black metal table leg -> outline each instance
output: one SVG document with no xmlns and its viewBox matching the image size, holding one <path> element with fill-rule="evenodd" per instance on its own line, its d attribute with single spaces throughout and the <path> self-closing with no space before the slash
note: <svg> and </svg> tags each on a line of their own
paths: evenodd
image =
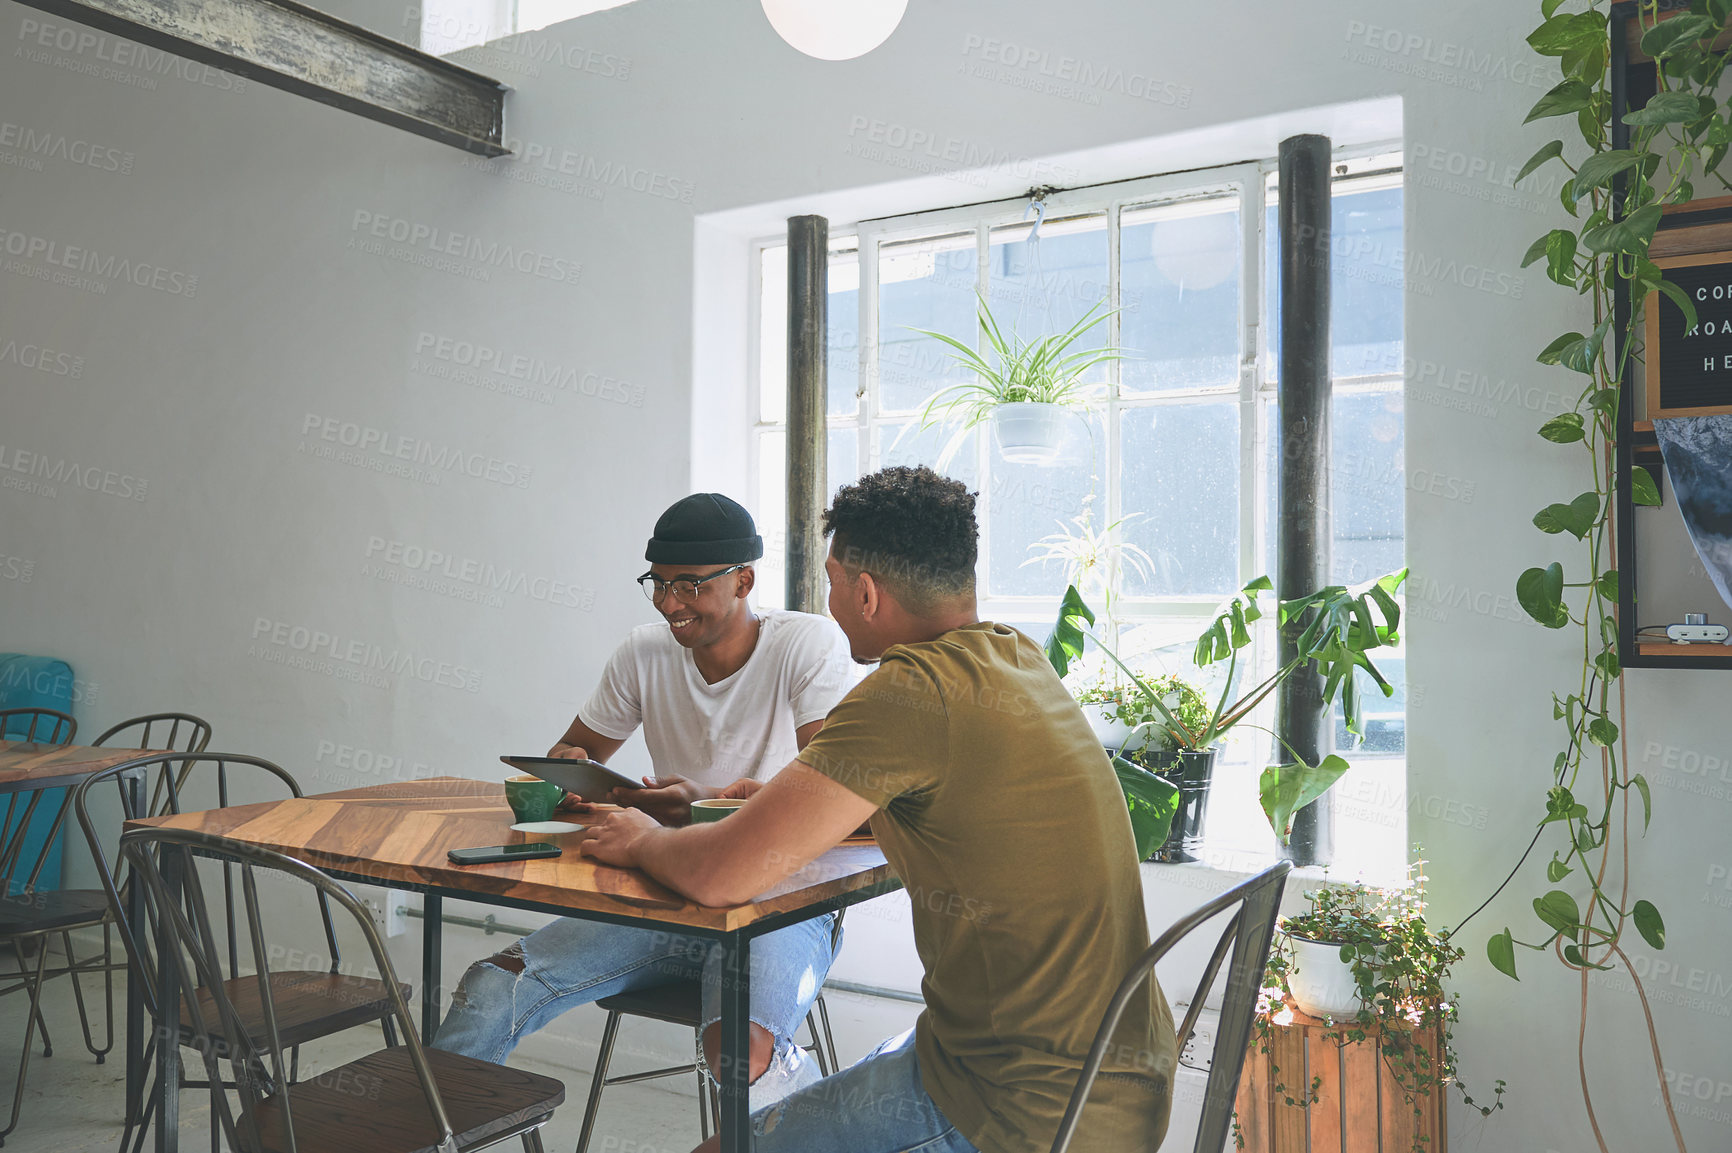
<svg viewBox="0 0 1732 1153">
<path fill-rule="evenodd" d="M 157 947 L 156 1082 L 153 1092 L 157 1095 L 155 1146 L 156 1153 L 178 1153 L 180 1058 L 178 1011 L 181 999 L 176 951 L 180 946 L 170 919 L 169 908 L 158 910 Z M 162 846 L 160 859 L 162 879 L 172 907 L 179 903 L 186 857 L 173 846 Z"/>
<path fill-rule="evenodd" d="M 126 1059 L 125 1122 L 129 1127 L 141 1120 L 145 1087 L 144 1049 L 145 1045 L 145 1007 L 141 985 L 144 975 L 132 963 L 132 952 L 122 931 L 122 949 L 127 959 L 126 978 Z M 137 932 L 143 924 L 144 912 L 142 885 L 135 881 L 128 885 L 125 913 L 128 928 Z M 143 774 L 140 770 L 121 783 L 127 794 L 127 808 L 129 812 L 142 814 L 144 801 Z"/>
<path fill-rule="evenodd" d="M 722 1153 L 748 1153 L 751 1147 L 749 1096 L 750 1078 L 750 938 L 738 933 L 730 933 L 721 938 L 722 959 L 720 1068 L 715 1071 L 721 1092 L 720 1142 Z"/>
<path fill-rule="evenodd" d="M 423 957 L 422 978 L 422 1019 L 421 1036 L 423 1043 L 431 1045 L 440 1023 L 440 1001 L 439 988 L 441 980 L 442 954 L 442 897 L 431 892 L 424 895 L 422 934 Z"/>
</svg>

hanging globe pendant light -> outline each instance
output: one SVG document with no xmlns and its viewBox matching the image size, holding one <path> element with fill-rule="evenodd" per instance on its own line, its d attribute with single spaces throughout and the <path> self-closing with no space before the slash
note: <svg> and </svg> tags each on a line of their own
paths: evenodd
<svg viewBox="0 0 1732 1153">
<path fill-rule="evenodd" d="M 771 24 L 784 41 L 806 55 L 825 60 L 842 60 L 856 58 L 879 46 L 893 33 L 904 15 L 908 0 L 761 0 L 763 9 Z"/>
</svg>

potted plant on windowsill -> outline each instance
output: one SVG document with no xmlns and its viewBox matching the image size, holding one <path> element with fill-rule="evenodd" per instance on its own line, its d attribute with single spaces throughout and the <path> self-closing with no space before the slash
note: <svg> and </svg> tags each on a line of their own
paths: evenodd
<svg viewBox="0 0 1732 1153">
<path fill-rule="evenodd" d="M 1282 682 L 1302 669 L 1313 668 L 1324 678 L 1324 703 L 1340 699 L 1348 731 L 1363 734 L 1363 719 L 1355 671 L 1363 668 L 1386 697 L 1395 691 L 1366 654 L 1399 643 L 1400 608 L 1393 597 L 1407 576 L 1405 569 L 1352 589 L 1332 585 L 1301 598 L 1278 603 L 1277 626 L 1296 630 L 1297 656 L 1242 694 L 1237 689 L 1239 654 L 1252 642 L 1251 627 L 1263 614 L 1257 598 L 1273 586 L 1267 577 L 1258 577 L 1222 606 L 1197 640 L 1193 661 L 1200 668 L 1225 659 L 1228 671 L 1219 697 L 1202 724 L 1187 723 L 1158 690 L 1133 671 L 1090 628 L 1097 618 L 1073 583 L 1067 590 L 1046 645 L 1047 656 L 1062 678 L 1092 640 L 1123 673 L 1176 740 L 1184 770 L 1179 799 L 1183 799 L 1187 782 L 1196 810 L 1179 813 L 1182 839 L 1176 859 L 1194 859 L 1201 842 L 1202 818 L 1219 741 L 1245 720 Z M 1286 844 L 1294 811 L 1323 795 L 1350 766 L 1341 756 L 1331 754 L 1312 766 L 1298 759 L 1266 767 L 1259 780 L 1259 799 L 1274 832 Z"/>
<path fill-rule="evenodd" d="M 978 298 L 978 325 L 991 359 L 951 335 L 924 329 L 912 330 L 950 346 L 952 358 L 978 378 L 950 386 L 934 394 L 920 410 L 920 429 L 942 423 L 957 426 L 940 459 L 947 461 L 971 429 L 990 422 L 1000 456 L 1012 464 L 1052 464 L 1058 459 L 1068 420 L 1087 405 L 1089 387 L 1082 379 L 1091 368 L 1122 356 L 1113 346 L 1068 351 L 1079 339 L 1114 314 L 1099 303 L 1063 333 L 1025 340 L 1013 332 L 1006 337 L 983 296 Z"/>
</svg>

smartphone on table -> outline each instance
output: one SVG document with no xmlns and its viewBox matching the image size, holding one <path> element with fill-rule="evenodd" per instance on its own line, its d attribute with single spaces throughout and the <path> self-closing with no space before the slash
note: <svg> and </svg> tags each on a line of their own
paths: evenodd
<svg viewBox="0 0 1732 1153">
<path fill-rule="evenodd" d="M 557 845 L 547 842 L 530 842 L 524 843 L 448 850 L 448 859 L 455 865 L 461 866 L 500 862 L 536 859 L 561 856 L 562 850 Z"/>
</svg>

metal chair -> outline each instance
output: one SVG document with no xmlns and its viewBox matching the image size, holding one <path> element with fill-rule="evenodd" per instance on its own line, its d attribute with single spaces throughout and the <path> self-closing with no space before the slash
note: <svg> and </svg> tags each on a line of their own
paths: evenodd
<svg viewBox="0 0 1732 1153">
<path fill-rule="evenodd" d="M 92 742 L 93 747 L 108 747 L 112 740 L 117 746 L 156 750 L 172 750 L 192 753 L 203 752 L 208 746 L 213 729 L 207 721 L 191 714 L 176 712 L 164 712 L 138 716 L 111 726 Z M 163 781 L 158 780 L 149 808 L 150 815 L 161 815 L 165 805 Z M 190 763 L 182 766 L 176 783 L 183 786 L 191 770 Z M 113 740 L 124 735 L 124 741 Z"/>
<path fill-rule="evenodd" d="M 576 1151 L 586 1153 L 592 1136 L 603 1089 L 610 1085 L 639 1082 L 692 1073 L 697 1077 L 700 1132 L 703 1139 L 709 1138 L 712 1128 L 719 1132 L 720 1101 L 714 1082 L 707 1078 L 697 1061 L 643 1072 L 607 1077 L 622 1016 L 637 1016 L 692 1028 L 701 1046 L 702 986 L 698 981 L 682 980 L 598 999 L 594 1004 L 608 1012 Z M 802 1047 L 813 1054 L 824 1077 L 840 1070 L 826 1006 L 821 988 L 805 1021 L 813 1043 Z M 843 912 L 839 911 L 832 927 L 832 957 L 840 944 Z"/>
<path fill-rule="evenodd" d="M 219 1062 L 231 1064 L 238 1109 L 226 1093 L 213 1093 L 212 1108 L 229 1148 L 243 1153 L 411 1153 L 464 1153 L 519 1136 L 527 1153 L 542 1153 L 539 1131 L 564 1099 L 563 1083 L 540 1075 L 423 1047 L 385 945 L 361 903 L 341 885 L 309 865 L 279 853 L 229 843 L 197 831 L 145 828 L 126 831 L 119 851 L 141 889 L 145 911 L 135 927 L 137 939 L 181 990 L 183 1037 L 189 1036 L 211 1084 L 220 1082 Z M 286 1055 L 290 1016 L 279 1002 L 272 963 L 294 945 L 292 920 L 273 907 L 268 925 L 260 899 L 260 873 L 268 879 L 298 881 L 314 889 L 322 909 L 334 902 L 354 918 L 389 997 L 389 1016 L 401 1027 L 403 1042 L 296 1083 Z M 220 861 L 225 882 L 222 901 L 232 913 L 236 872 L 245 916 L 245 949 L 235 952 L 235 937 L 218 927 L 195 856 Z"/>
<path fill-rule="evenodd" d="M 133 759 L 89 776 L 74 792 L 73 805 L 96 866 L 106 918 L 119 929 L 133 980 L 149 1013 L 155 1014 L 155 974 L 149 963 L 149 942 L 142 940 L 129 912 L 136 877 L 112 868 L 105 846 L 113 834 L 99 826 L 92 812 L 94 794 L 109 783 L 118 787 L 123 819 L 201 811 L 267 798 L 255 795 L 236 798 L 237 787 L 257 793 L 260 782 L 270 791 L 302 797 L 301 788 L 290 773 L 262 758 L 235 754 L 163 752 Z M 329 961 L 328 969 L 280 969 L 271 974 L 269 994 L 278 1007 L 276 1026 L 290 1053 L 290 1085 L 298 1077 L 299 1045 L 359 1025 L 380 1022 L 388 1046 L 397 1044 L 391 1005 L 392 991 L 384 980 L 344 973 L 329 905 L 321 891 L 318 904 Z M 136 1099 L 137 1080 L 130 1081 L 121 1149 L 126 1148 L 134 1126 L 138 1126 L 136 1148 L 142 1148 L 153 1108 Z M 235 914 L 232 867 L 224 865 L 226 954 L 233 968 L 240 955 L 239 931 L 244 927 Z M 265 1027 L 259 991 L 250 988 L 229 993 L 255 1031 Z M 162 800 L 147 807 L 123 782 L 128 775 L 154 772 L 153 796 Z M 194 1047 L 215 1042 L 198 1034 L 188 1013 L 183 1010 L 180 1044 Z M 211 1088 L 215 1097 L 221 1095 L 209 1082 L 186 1080 L 180 1088 Z M 153 1035 L 144 1055 L 146 1068 L 152 1063 L 157 1038 Z M 212 1148 L 217 1146 L 217 1118 L 212 1114 Z M 299 949 L 292 955 L 305 958 L 306 950 Z"/>
<path fill-rule="evenodd" d="M 56 745 L 70 744 L 76 735 L 77 721 L 70 714 L 49 708 L 23 707 L 0 710 L 0 740 L 44 743 Z"/>
<path fill-rule="evenodd" d="M 63 975 L 72 979 L 84 1043 L 100 1064 L 114 1042 L 112 978 L 104 969 L 106 957 L 77 960 L 69 932 L 101 925 L 105 904 L 100 893 L 39 889 L 39 881 L 60 834 L 68 808 L 67 789 L 20 790 L 8 794 L 4 821 L 0 823 L 0 939 L 11 946 L 19 970 L 0 979 L 9 982 L 0 991 L 0 996 L 22 991 L 28 993 L 30 1004 L 10 1113 L 4 1128 L 0 1128 L 0 1146 L 18 1125 L 35 1032 L 41 1029 L 44 1058 L 53 1057 L 52 1039 L 39 1002 L 45 982 Z M 58 745 L 70 744 L 76 735 L 77 721 L 67 713 L 45 708 L 0 709 L 0 738 Z M 105 972 L 106 1040 L 100 1047 L 94 1040 L 78 974 Z M 50 967 L 47 963 L 49 938 L 59 935 L 66 963 Z M 52 813 L 45 826 L 36 817 Z M 27 962 L 27 954 L 34 954 L 34 969 Z"/>
<path fill-rule="evenodd" d="M 1228 1136 L 1236 1093 L 1253 1023 L 1257 994 L 1262 982 L 1285 880 L 1293 865 L 1284 861 L 1214 898 L 1175 922 L 1140 956 L 1115 993 L 1107 1009 L 1051 1147 L 1051 1153 L 1066 1153 L 1121 1016 L 1132 997 L 1144 987 L 1154 966 L 1183 938 L 1226 911 L 1235 910 L 1217 943 L 1177 1034 L 1177 1050 L 1182 1052 L 1191 1039 L 1201 1010 L 1230 947 L 1232 955 L 1212 1052 L 1200 1124 L 1193 1146 L 1194 1153 L 1220 1153 Z"/>
</svg>

